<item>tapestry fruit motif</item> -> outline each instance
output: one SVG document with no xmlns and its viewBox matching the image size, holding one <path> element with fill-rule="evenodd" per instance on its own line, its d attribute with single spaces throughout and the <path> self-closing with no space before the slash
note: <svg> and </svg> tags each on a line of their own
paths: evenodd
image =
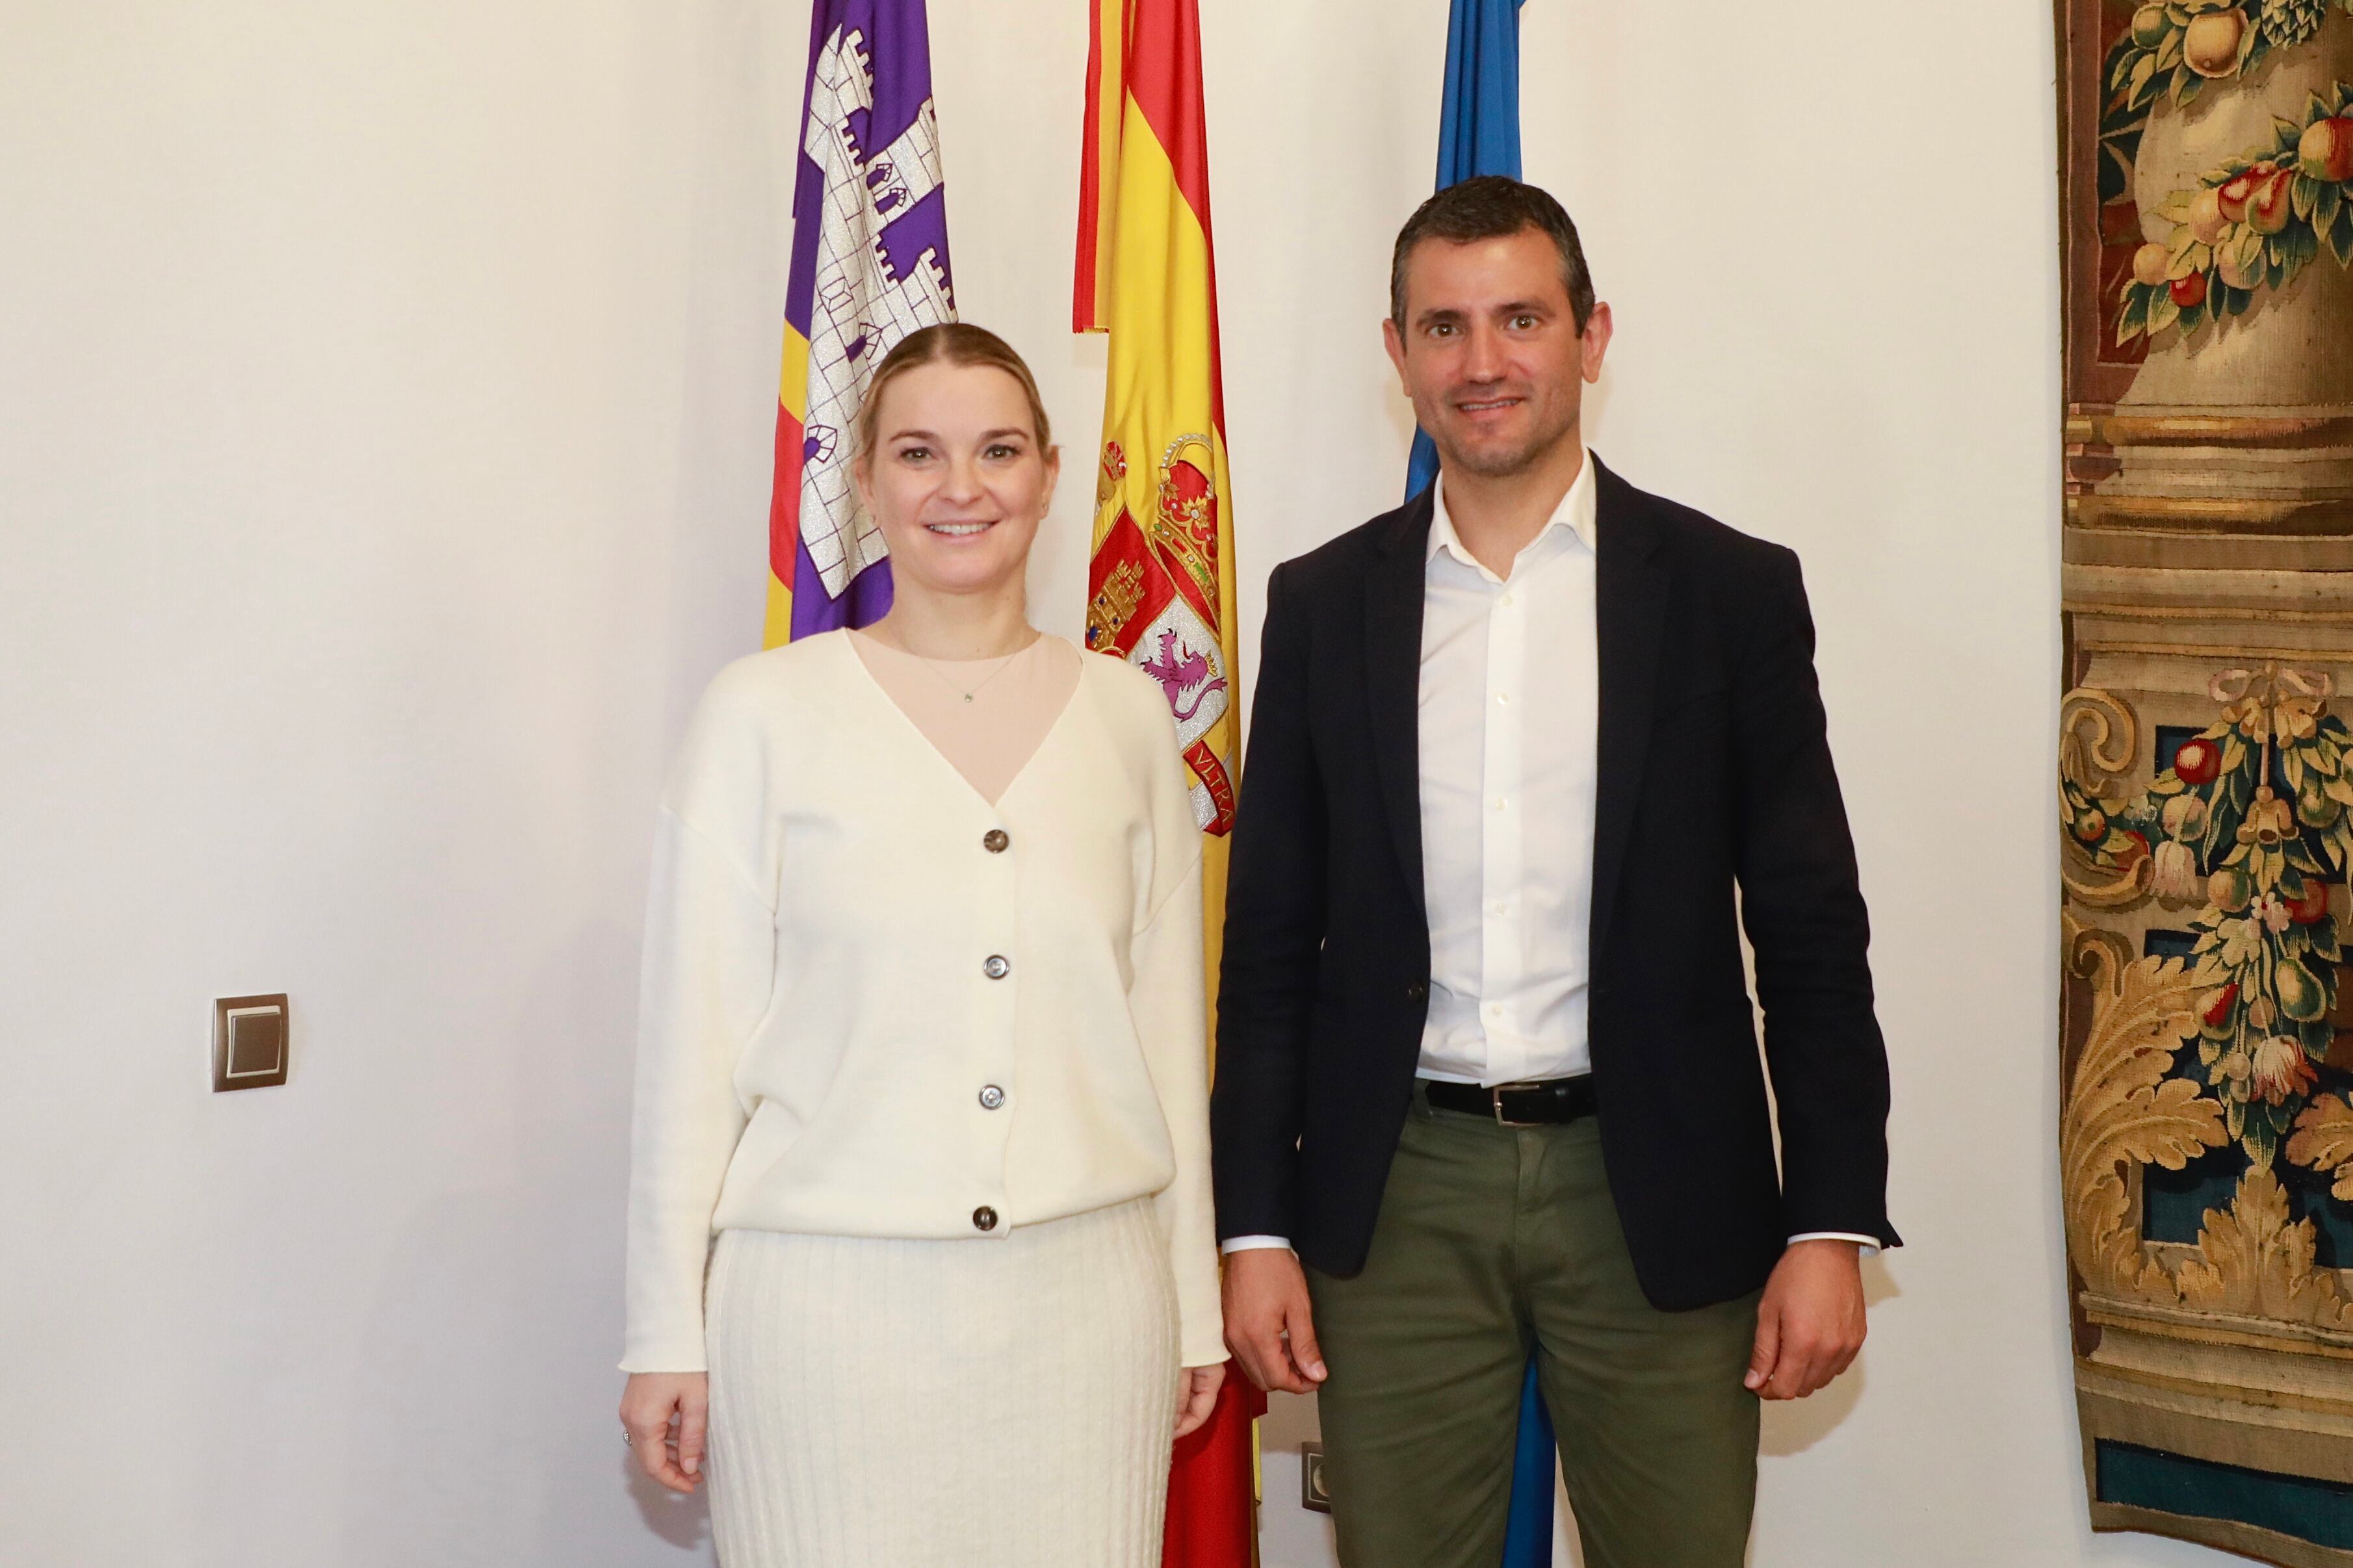
<svg viewBox="0 0 2353 1568">
<path fill-rule="evenodd" d="M 2272 143 L 2252 148 L 2201 175 L 2198 188 L 2177 192 L 2155 210 L 2175 226 L 2170 237 L 2142 245 L 2122 286 L 2116 332 L 2119 345 L 2179 326 L 2186 336 L 2209 323 L 2245 313 L 2261 290 L 2281 288 L 2326 247 L 2340 266 L 2353 264 L 2353 85 L 2343 82 L 2310 97 L 2301 120 L 2275 119 Z M 2160 100 L 2187 108 L 2211 84 L 2252 76 L 2273 52 L 2309 43 L 2335 7 L 2353 14 L 2353 0 L 2176 0 L 2143 5 L 2110 50 L 2105 68 L 2106 98 L 2100 125 L 2099 199 L 2105 205 L 2127 194 L 2143 132 Z"/>
<path fill-rule="evenodd" d="M 2123 193 L 2136 152 L 2138 134 L 2161 97 L 2188 107 L 2209 83 L 2251 75 L 2274 49 L 2301 46 L 2316 35 L 2333 5 L 2353 14 L 2353 0 L 2176 0 L 2142 5 L 2108 55 L 2105 79 L 2109 98 L 2102 119 L 2101 136 L 2115 169 L 2103 169 L 2101 199 L 2107 202 Z"/>
<path fill-rule="evenodd" d="M 2302 122 L 2275 119 L 2274 143 L 2225 162 L 2201 177 L 2198 190 L 2177 192 L 2154 210 L 2175 226 L 2168 239 L 2144 244 L 2133 258 L 2131 278 L 2124 284 L 2117 342 L 2177 325 L 2188 335 L 2209 321 L 2243 314 L 2262 290 L 2281 288 L 2327 247 L 2340 266 L 2353 266 L 2353 83 L 2339 82 L 2326 95 L 2313 94 Z"/>
<path fill-rule="evenodd" d="M 2222 1107 L 2224 1127 L 2257 1166 L 2268 1167 L 2301 1116 L 2311 1114 L 2317 1065 L 2328 1056 L 2341 949 L 2331 892 L 2353 855 L 2353 781 L 2348 766 L 2353 734 L 2327 708 L 2328 677 L 2272 664 L 2215 676 L 2211 694 L 2224 704 L 2218 722 L 2178 747 L 2172 763 L 2142 794 L 2111 806 L 2073 779 L 2062 777 L 2062 808 L 2068 832 L 2095 865 L 2119 872 L 2166 908 L 2194 910 L 2185 923 L 2197 936 L 2188 978 L 2198 987 L 2195 1082 Z M 2326 1097 L 2317 1121 L 2342 1112 L 2343 1101 Z"/>
</svg>

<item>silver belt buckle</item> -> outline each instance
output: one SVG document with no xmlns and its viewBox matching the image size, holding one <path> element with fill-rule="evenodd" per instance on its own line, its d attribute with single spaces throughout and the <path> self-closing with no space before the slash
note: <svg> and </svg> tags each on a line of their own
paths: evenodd
<svg viewBox="0 0 2353 1568">
<path fill-rule="evenodd" d="M 1538 1121 L 1515 1121 L 1506 1118 L 1504 1113 L 1501 1097 L 1504 1091 L 1532 1089 L 1538 1086 L 1524 1081 L 1493 1086 L 1490 1087 L 1491 1107 L 1495 1121 L 1501 1126 L 1508 1128 L 1529 1128 L 1546 1125 Z"/>
</svg>

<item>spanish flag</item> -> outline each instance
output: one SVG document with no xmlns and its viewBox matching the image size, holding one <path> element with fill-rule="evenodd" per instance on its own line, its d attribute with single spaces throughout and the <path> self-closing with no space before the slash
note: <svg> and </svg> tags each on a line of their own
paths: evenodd
<svg viewBox="0 0 2353 1568">
<path fill-rule="evenodd" d="M 1225 893 L 1227 838 L 1234 816 L 1237 710 L 1230 494 L 1224 433 L 1197 0 L 1093 0 L 1074 304 L 1074 331 L 1109 332 L 1108 372 L 1085 630 L 1088 649 L 1128 659 L 1161 684 L 1172 708 L 1203 844 L 1208 972 L 1215 987 Z M 1249 1568 L 1255 1556 L 1253 1422 L 1264 1401 L 1237 1375 L 1229 1377 L 1212 1421 L 1176 1447 L 1163 1549 L 1166 1568 Z"/>
</svg>

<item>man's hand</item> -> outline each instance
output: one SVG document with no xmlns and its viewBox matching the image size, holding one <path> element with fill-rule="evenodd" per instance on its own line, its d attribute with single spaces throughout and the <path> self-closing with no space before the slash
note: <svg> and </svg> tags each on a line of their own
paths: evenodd
<svg viewBox="0 0 2353 1568">
<path fill-rule="evenodd" d="M 1260 1389 L 1311 1394 L 1327 1376 L 1312 1325 L 1310 1300 L 1303 1272 L 1295 1254 L 1287 1247 L 1261 1247 L 1232 1252 L 1224 1259 L 1223 1302 L 1225 1340 L 1246 1373 Z"/>
<path fill-rule="evenodd" d="M 1836 1239 L 1810 1239 L 1790 1245 L 1772 1272 L 1760 1300 L 1755 1345 L 1744 1385 L 1767 1400 L 1803 1399 L 1828 1384 L 1848 1368 L 1862 1347 L 1866 1334 L 1866 1310 L 1860 1276 L 1858 1244 Z"/>
</svg>

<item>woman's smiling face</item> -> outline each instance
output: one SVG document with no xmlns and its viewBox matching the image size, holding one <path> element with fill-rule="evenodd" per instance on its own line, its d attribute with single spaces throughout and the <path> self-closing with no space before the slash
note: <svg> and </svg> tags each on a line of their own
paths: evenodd
<svg viewBox="0 0 2353 1568">
<path fill-rule="evenodd" d="M 1059 469 L 1058 454 L 1039 442 L 1027 395 L 1015 376 L 996 366 L 933 362 L 894 375 L 883 388 L 874 421 L 875 440 L 856 471 L 861 498 L 885 535 L 895 582 L 953 595 L 991 592 L 1022 577 L 1031 542 L 1049 507 Z"/>
</svg>

